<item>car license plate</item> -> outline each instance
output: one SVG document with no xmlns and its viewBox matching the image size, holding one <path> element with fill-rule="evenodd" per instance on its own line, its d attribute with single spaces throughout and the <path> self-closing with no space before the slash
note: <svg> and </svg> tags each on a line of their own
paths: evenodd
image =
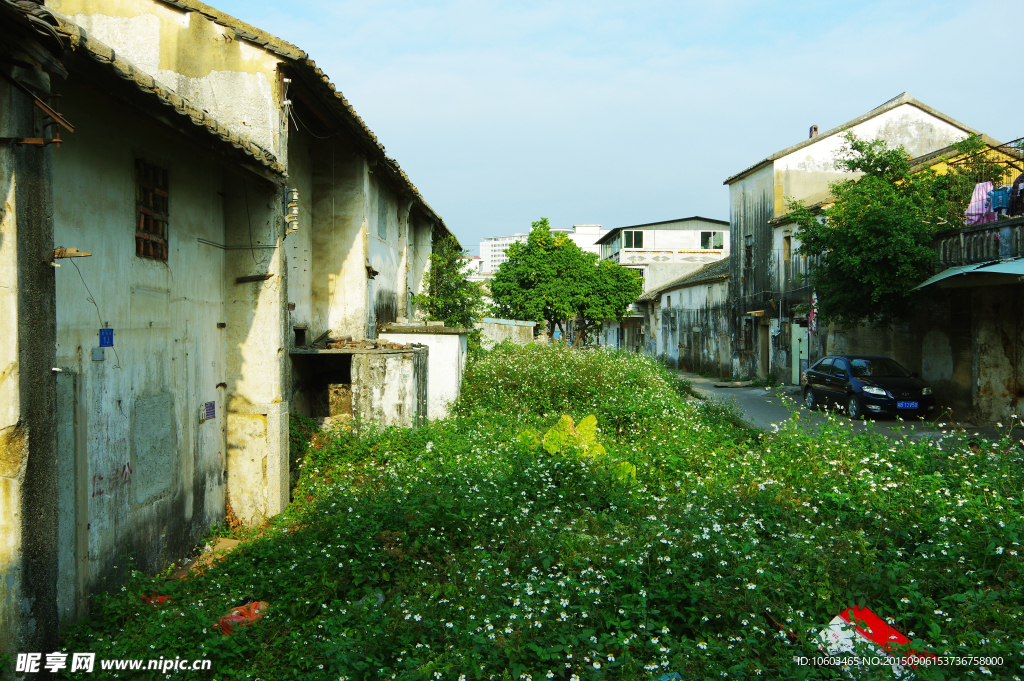
<svg viewBox="0 0 1024 681">
<path fill-rule="evenodd" d="M 898 409 L 917 409 L 919 404 L 918 402 L 914 401 L 901 401 L 897 403 Z"/>
</svg>

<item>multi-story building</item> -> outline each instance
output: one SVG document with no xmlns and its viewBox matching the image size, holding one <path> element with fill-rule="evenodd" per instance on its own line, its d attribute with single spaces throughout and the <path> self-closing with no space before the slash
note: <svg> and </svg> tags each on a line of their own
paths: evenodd
<svg viewBox="0 0 1024 681">
<path fill-rule="evenodd" d="M 601 249 L 601 258 L 637 271 L 644 281 L 644 291 L 649 292 L 664 284 L 689 274 L 706 265 L 728 256 L 729 248 L 729 222 L 695 216 L 687 218 L 615 228 L 598 239 L 596 243 Z M 600 338 L 601 344 L 642 352 L 646 346 L 643 310 L 634 304 L 623 321 L 609 320 L 603 325 Z"/>
</svg>

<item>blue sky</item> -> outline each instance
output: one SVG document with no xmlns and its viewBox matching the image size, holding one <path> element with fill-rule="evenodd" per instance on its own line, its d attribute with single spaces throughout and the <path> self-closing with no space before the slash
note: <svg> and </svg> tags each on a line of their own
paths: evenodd
<svg viewBox="0 0 1024 681">
<path fill-rule="evenodd" d="M 728 220 L 726 177 L 806 137 L 812 123 L 828 130 L 904 92 L 1004 142 L 1024 135 L 1024 81 L 1008 35 L 1024 26 L 1024 3 L 958 1 L 766 2 L 723 0 L 716 2 L 493 2 L 474 0 L 399 2 L 212 0 L 212 5 L 300 46 L 323 68 L 466 247 L 477 253 L 480 237 L 527 231 L 531 221 L 545 215 L 556 227 L 588 222 L 612 227 L 698 215 Z"/>
</svg>

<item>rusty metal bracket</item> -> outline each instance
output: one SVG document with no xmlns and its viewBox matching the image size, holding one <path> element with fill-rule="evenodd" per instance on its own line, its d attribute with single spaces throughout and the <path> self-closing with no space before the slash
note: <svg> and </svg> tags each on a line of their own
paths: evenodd
<svg viewBox="0 0 1024 681">
<path fill-rule="evenodd" d="M 73 133 L 74 129 L 73 125 L 65 119 L 38 96 L 27 86 L 1 70 L 0 75 L 14 86 L 33 100 L 36 106 L 69 132 Z"/>
</svg>

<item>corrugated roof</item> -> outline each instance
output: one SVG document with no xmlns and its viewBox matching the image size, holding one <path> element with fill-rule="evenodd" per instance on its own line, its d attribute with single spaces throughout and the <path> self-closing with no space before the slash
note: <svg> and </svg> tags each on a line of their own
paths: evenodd
<svg viewBox="0 0 1024 681">
<path fill-rule="evenodd" d="M 826 138 L 844 131 L 904 104 L 912 105 L 968 133 L 979 134 L 976 130 L 913 98 L 907 91 L 880 106 L 848 122 L 775 153 L 765 159 L 726 179 L 723 184 L 728 185 L 746 176 L 767 164 Z"/>
<path fill-rule="evenodd" d="M 664 291 L 676 288 L 686 287 L 729 278 L 729 256 L 725 258 L 708 264 L 693 272 L 671 281 L 640 296 L 638 301 L 647 301 L 655 299 Z"/>
</svg>

